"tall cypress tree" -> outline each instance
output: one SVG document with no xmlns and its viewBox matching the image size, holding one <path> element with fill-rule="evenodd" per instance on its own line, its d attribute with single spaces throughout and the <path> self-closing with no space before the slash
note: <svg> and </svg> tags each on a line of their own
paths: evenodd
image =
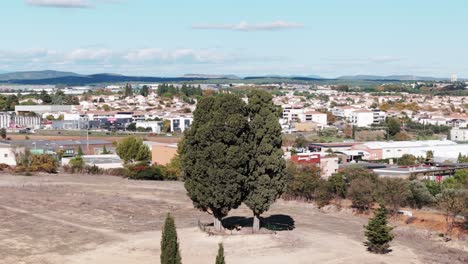
<svg viewBox="0 0 468 264">
<path fill-rule="evenodd" d="M 186 130 L 184 139 L 180 143 L 179 148 L 181 167 L 185 182 L 185 188 L 195 207 L 213 215 L 215 230 L 222 231 L 222 218 L 226 216 L 230 210 L 238 207 L 244 199 L 244 187 L 248 170 L 249 155 L 247 110 L 244 102 L 237 96 L 229 94 L 221 94 L 216 96 L 207 97 L 200 100 L 194 113 L 194 120 L 190 129 Z"/>
<path fill-rule="evenodd" d="M 247 183 L 245 187 L 247 195 L 244 202 L 253 212 L 254 217 L 253 226 L 254 231 L 260 230 L 260 215 L 266 211 L 286 189 L 287 181 L 285 170 L 285 162 L 283 158 L 282 143 L 282 134 L 277 109 L 272 100 L 272 96 L 265 91 L 255 90 L 249 96 L 248 108 L 250 123 L 249 135 L 250 151 L 249 175 Z"/>
<path fill-rule="evenodd" d="M 224 253 L 224 248 L 222 243 L 219 244 L 218 254 L 216 258 L 216 264 L 225 264 Z"/>
<path fill-rule="evenodd" d="M 165 221 L 162 233 L 160 263 L 163 264 L 181 264 L 181 258 L 179 250 L 179 246 L 174 218 L 169 214 L 168 214 Z"/>
<path fill-rule="evenodd" d="M 370 219 L 368 224 L 365 228 L 365 235 L 367 240 L 364 244 L 370 252 L 380 254 L 384 254 L 389 252 L 390 243 L 393 239 L 394 236 L 391 233 L 392 227 L 388 226 L 387 215 L 388 212 L 384 205 L 380 204 L 380 206 L 377 210 L 374 217 Z"/>
</svg>

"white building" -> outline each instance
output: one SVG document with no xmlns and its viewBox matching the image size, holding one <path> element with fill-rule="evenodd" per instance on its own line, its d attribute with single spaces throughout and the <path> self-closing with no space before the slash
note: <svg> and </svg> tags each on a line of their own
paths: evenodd
<svg viewBox="0 0 468 264">
<path fill-rule="evenodd" d="M 193 118 L 191 117 L 174 117 L 176 118 L 171 118 L 169 119 L 171 123 L 171 132 L 183 132 L 190 127 L 193 121 Z"/>
<path fill-rule="evenodd" d="M 328 156 L 322 156 L 320 159 L 321 176 L 327 179 L 334 174 L 338 172 L 339 166 L 339 159 L 338 157 Z"/>
<path fill-rule="evenodd" d="M 147 128 L 151 128 L 152 132 L 157 134 L 161 133 L 162 123 L 164 122 L 158 121 L 137 121 L 136 123 L 136 127 L 139 128 L 139 127 L 147 129 Z"/>
<path fill-rule="evenodd" d="M 359 110 L 357 110 L 352 112 L 350 116 L 347 118 L 348 122 L 358 127 L 368 127 L 374 123 L 374 112 L 369 110 L 363 109 Z"/>
<path fill-rule="evenodd" d="M 17 149 L 9 144 L 5 143 L 0 143 L 0 163 L 2 164 L 6 164 L 10 166 L 16 166 L 16 163 L 15 152 L 22 151 L 24 151 L 24 149 L 20 148 Z"/>
<path fill-rule="evenodd" d="M 318 123 L 323 125 L 327 125 L 327 115 L 324 113 L 323 113 L 316 111 L 308 111 L 306 112 L 305 112 L 298 114 L 298 117 L 301 122 L 313 122 Z"/>
<path fill-rule="evenodd" d="M 452 129 L 451 130 L 450 135 L 450 139 L 454 141 L 461 142 L 468 141 L 468 129 L 461 129 L 457 127 L 456 127 Z"/>
<path fill-rule="evenodd" d="M 11 115 L 7 113 L 1 113 L 0 116 L 0 128 L 10 128 L 11 124 Z"/>
<path fill-rule="evenodd" d="M 373 110 L 373 123 L 376 124 L 382 123 L 386 121 L 385 120 L 386 116 L 387 116 L 385 111 L 375 110 Z"/>
</svg>

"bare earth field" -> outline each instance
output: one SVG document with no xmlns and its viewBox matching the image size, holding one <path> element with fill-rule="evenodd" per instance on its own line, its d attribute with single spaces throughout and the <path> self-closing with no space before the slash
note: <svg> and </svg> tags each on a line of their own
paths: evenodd
<svg viewBox="0 0 468 264">
<path fill-rule="evenodd" d="M 427 232 L 402 226 L 395 228 L 396 237 L 392 245 L 393 252 L 383 256 L 368 253 L 362 244 L 364 240 L 362 227 L 366 220 L 343 212 L 323 213 L 310 204 L 280 201 L 264 216 L 273 219 L 288 219 L 294 226 L 294 230 L 258 235 L 210 236 L 198 229 L 198 220 L 209 222 L 211 216 L 193 209 L 191 201 L 186 197 L 182 182 L 161 182 L 131 181 L 116 177 L 98 176 L 61 175 L 24 177 L 20 176 L 0 175 L 0 264 L 32 263 L 37 264 L 88 264 L 92 263 L 107 264 L 134 264 L 159 263 L 159 248 L 162 224 L 166 213 L 171 212 L 176 219 L 183 263 L 203 264 L 214 263 L 218 242 L 224 242 L 228 263 L 262 264 L 281 263 L 418 263 L 468 263 L 468 248 L 462 244 L 444 243 Z M 250 213 L 246 208 L 242 207 L 231 212 L 230 216 L 249 217 Z"/>
</svg>

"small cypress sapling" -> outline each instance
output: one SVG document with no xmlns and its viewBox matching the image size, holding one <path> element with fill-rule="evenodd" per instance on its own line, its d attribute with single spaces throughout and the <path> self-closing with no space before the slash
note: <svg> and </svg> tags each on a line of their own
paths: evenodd
<svg viewBox="0 0 468 264">
<path fill-rule="evenodd" d="M 390 252 L 389 247 L 390 247 L 389 242 L 393 240 L 394 236 L 391 233 L 392 227 L 388 226 L 387 215 L 388 211 L 382 203 L 377 210 L 374 217 L 369 220 L 368 225 L 364 226 L 365 230 L 365 235 L 367 240 L 364 244 L 370 252 L 378 254 L 384 254 Z"/>
<path fill-rule="evenodd" d="M 81 157 L 82 156 L 84 155 L 83 151 L 80 145 L 78 148 L 77 155 Z"/>
<path fill-rule="evenodd" d="M 218 254 L 216 258 L 216 264 L 225 264 L 224 253 L 224 248 L 222 243 L 219 244 Z"/>
<path fill-rule="evenodd" d="M 163 264 L 181 264 L 181 258 L 179 248 L 179 246 L 174 218 L 169 214 L 168 214 L 165 221 L 162 233 L 160 263 Z"/>
</svg>

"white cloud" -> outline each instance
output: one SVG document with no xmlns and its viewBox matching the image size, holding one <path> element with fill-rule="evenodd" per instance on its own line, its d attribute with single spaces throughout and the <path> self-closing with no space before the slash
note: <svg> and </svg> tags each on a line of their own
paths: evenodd
<svg viewBox="0 0 468 264">
<path fill-rule="evenodd" d="M 196 25 L 192 27 L 193 29 L 206 30 L 222 30 L 245 31 L 270 31 L 290 29 L 301 28 L 305 25 L 298 23 L 288 22 L 280 20 L 269 23 L 250 24 L 244 21 L 237 24 L 230 24 L 218 25 L 214 24 Z"/>
<path fill-rule="evenodd" d="M 67 8 L 89 8 L 93 6 L 86 0 L 26 0 L 26 3 L 33 6 L 46 7 Z"/>
<path fill-rule="evenodd" d="M 144 48 L 130 51 L 126 53 L 123 57 L 127 60 L 131 62 L 176 62 L 203 63 L 214 63 L 219 62 L 225 59 L 224 55 L 214 51 L 208 50 L 182 49 L 171 50 L 169 51 L 156 48 Z"/>
<path fill-rule="evenodd" d="M 25 0 L 27 4 L 31 5 L 32 6 L 44 7 L 61 8 L 91 8 L 95 6 L 89 2 L 93 0 Z M 94 0 L 94 2 L 101 3 L 105 3 L 109 4 L 114 3 L 118 3 L 122 1 L 120 0 Z"/>
<path fill-rule="evenodd" d="M 73 61 L 81 61 L 100 60 L 105 60 L 111 58 L 112 54 L 112 51 L 107 49 L 97 48 L 99 49 L 87 48 L 79 48 L 81 49 L 76 49 L 66 54 L 65 55 L 65 59 Z"/>
<path fill-rule="evenodd" d="M 370 61 L 374 63 L 389 63 L 398 62 L 402 60 L 402 58 L 391 56 L 376 56 L 371 58 L 370 57 Z"/>
</svg>

